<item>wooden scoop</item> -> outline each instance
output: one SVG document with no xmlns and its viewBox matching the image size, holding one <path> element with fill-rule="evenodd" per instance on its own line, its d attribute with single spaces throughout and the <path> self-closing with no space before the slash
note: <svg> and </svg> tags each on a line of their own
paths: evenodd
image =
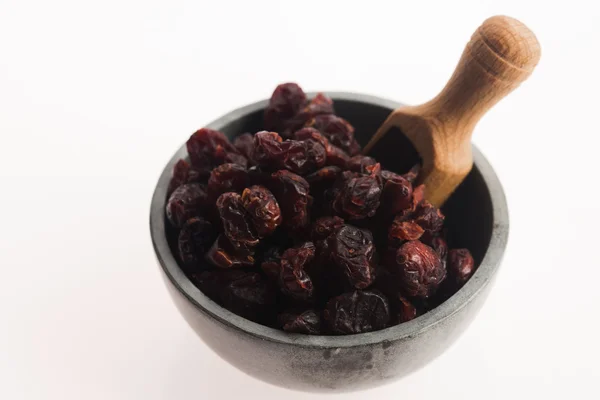
<svg viewBox="0 0 600 400">
<path fill-rule="evenodd" d="M 504 16 L 495 16 L 488 19 L 475 31 L 465 49 L 452 77 L 438 96 L 423 105 L 402 107 L 392 112 L 364 149 L 365 154 L 369 152 L 375 143 L 382 139 L 391 127 L 397 127 L 410 140 L 421 157 L 423 166 L 418 182 L 426 184 L 425 198 L 437 206 L 441 206 L 471 170 L 473 164 L 470 141 L 473 130 L 480 118 L 495 104 L 527 79 L 539 61 L 541 53 L 539 44 L 534 34 L 523 24 L 515 19 Z"/>
</svg>

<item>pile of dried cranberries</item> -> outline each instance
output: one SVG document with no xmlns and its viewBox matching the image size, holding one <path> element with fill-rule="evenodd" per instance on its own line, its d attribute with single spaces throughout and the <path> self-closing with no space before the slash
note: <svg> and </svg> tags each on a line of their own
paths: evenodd
<svg viewBox="0 0 600 400">
<path fill-rule="evenodd" d="M 360 154 L 361 147 L 355 139 L 353 126 L 335 114 L 332 100 L 320 93 L 310 101 L 298 84 L 288 83 L 276 87 L 264 115 L 265 131 L 241 134 L 231 143 L 223 133 L 209 129 L 199 129 L 187 141 L 189 161 L 179 160 L 175 166 L 169 188 L 166 216 L 173 228 L 172 239 L 182 268 L 198 288 L 215 301 L 235 313 L 251 320 L 291 332 L 310 334 L 352 334 L 377 330 L 413 319 L 446 299 L 462 286 L 474 271 L 474 260 L 467 249 L 448 249 L 443 233 L 444 215 L 423 197 L 424 186 L 413 186 L 419 175 L 419 164 L 403 175 L 383 169 L 375 159 Z"/>
</svg>

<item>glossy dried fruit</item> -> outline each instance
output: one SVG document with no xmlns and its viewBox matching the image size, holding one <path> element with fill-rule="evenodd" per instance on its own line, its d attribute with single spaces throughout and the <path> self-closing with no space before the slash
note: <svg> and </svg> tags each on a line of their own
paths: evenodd
<svg viewBox="0 0 600 400">
<path fill-rule="evenodd" d="M 326 114 L 324 115 L 319 115 L 307 122 L 305 127 L 313 127 L 319 131 L 328 139 L 330 143 L 341 148 L 341 149 L 350 153 L 350 150 L 356 154 L 357 152 L 354 143 L 354 128 L 347 120 L 331 114 Z M 360 145 L 358 148 L 358 153 L 360 150 Z"/>
<path fill-rule="evenodd" d="M 338 185 L 339 189 L 335 195 L 333 202 L 333 208 L 337 214 L 348 220 L 353 220 L 371 217 L 375 214 L 379 206 L 382 189 L 380 180 L 376 176 L 368 175 L 355 175 L 347 171 L 342 174 L 341 178 L 342 182 Z"/>
<path fill-rule="evenodd" d="M 395 311 L 395 323 L 401 323 L 406 322 L 416 318 L 417 314 L 417 310 L 415 306 L 407 299 L 398 293 L 394 298 L 390 300 L 392 307 Z"/>
<path fill-rule="evenodd" d="M 325 164 L 326 156 L 325 149 L 319 141 L 313 139 L 309 139 L 300 141 L 296 140 L 291 140 L 281 141 L 281 138 L 275 132 L 258 132 L 255 136 L 255 143 L 254 156 L 257 163 L 262 166 L 277 169 L 286 169 L 299 174 L 304 174 L 313 171 L 317 169 Z"/>
<path fill-rule="evenodd" d="M 347 168 L 352 171 L 361 173 L 366 174 L 370 174 L 373 170 L 367 167 L 373 167 L 377 162 L 374 158 L 367 156 L 360 155 L 356 155 L 349 159 L 347 164 Z"/>
<path fill-rule="evenodd" d="M 253 252 L 242 250 L 236 250 L 227 237 L 223 235 L 219 235 L 205 256 L 205 259 L 210 263 L 220 268 L 235 268 L 254 265 L 255 261 Z"/>
<path fill-rule="evenodd" d="M 174 166 L 172 171 L 172 175 L 167 191 L 167 196 L 170 196 L 175 189 L 183 184 L 187 183 L 189 172 L 191 168 L 190 164 L 186 161 L 180 158 Z"/>
<path fill-rule="evenodd" d="M 317 335 L 321 334 L 321 322 L 319 313 L 314 310 L 310 309 L 300 312 L 290 311 L 283 313 L 278 317 L 279 323 L 283 330 L 288 332 L 308 334 Z"/>
<path fill-rule="evenodd" d="M 192 184 L 185 184 L 178 187 L 170 196 L 166 208 L 166 214 L 168 219 L 173 226 L 179 228 L 189 219 L 193 217 L 198 216 L 207 205 L 207 193 L 204 185 L 194 183 Z"/>
<path fill-rule="evenodd" d="M 287 127 L 286 122 L 294 117 L 306 103 L 306 95 L 299 85 L 292 83 L 285 83 L 277 86 L 270 99 L 269 104 L 265 111 L 264 120 L 266 128 L 275 131 L 284 131 Z"/>
<path fill-rule="evenodd" d="M 251 133 L 250 133 L 245 133 L 238 136 L 234 139 L 233 144 L 238 151 L 247 159 L 250 164 L 253 164 L 254 137 Z"/>
<path fill-rule="evenodd" d="M 309 223 L 309 208 L 312 202 L 312 198 L 309 194 L 309 185 L 307 181 L 298 175 L 286 170 L 281 170 L 272 174 L 272 191 L 276 198 L 281 208 L 283 220 L 282 224 L 292 230 L 297 230 L 306 227 Z"/>
<path fill-rule="evenodd" d="M 448 253 L 448 246 L 446 242 L 443 238 L 438 236 L 435 236 L 430 239 L 432 240 L 426 241 L 422 240 L 423 242 L 433 248 L 439 255 L 442 261 L 442 262 L 446 262 Z"/>
<path fill-rule="evenodd" d="M 227 163 L 218 166 L 212 170 L 208 182 L 208 188 L 209 198 L 213 201 L 218 198 L 222 194 L 228 192 L 235 192 L 240 193 L 244 188 L 248 186 L 249 180 L 248 174 L 245 168 L 236 164 Z"/>
<path fill-rule="evenodd" d="M 275 280 L 279 279 L 280 272 L 281 266 L 281 258 L 283 251 L 280 247 L 271 247 L 265 251 L 261 264 L 261 269 L 270 279 Z"/>
<path fill-rule="evenodd" d="M 390 246 L 397 248 L 401 246 L 404 242 L 417 240 L 423 235 L 424 231 L 422 227 L 412 220 L 404 221 L 400 218 L 395 218 L 388 232 L 388 242 Z"/>
<path fill-rule="evenodd" d="M 432 233 L 438 232 L 442 228 L 444 221 L 445 217 L 438 208 L 433 205 L 426 200 L 423 200 L 418 204 L 414 213 L 413 217 L 416 223 L 420 225 L 423 229 Z"/>
<path fill-rule="evenodd" d="M 215 230 L 211 223 L 200 217 L 192 217 L 183 225 L 178 238 L 178 247 L 180 259 L 185 267 L 190 270 L 200 269 L 204 261 L 204 255 L 211 246 L 215 240 L 217 235 Z"/>
<path fill-rule="evenodd" d="M 390 313 L 388 301 L 383 294 L 377 291 L 357 291 L 343 294 L 332 299 L 328 302 L 324 312 L 324 319 L 331 333 L 336 334 L 351 334 L 369 332 L 382 329 L 388 326 L 390 318 Z"/>
<path fill-rule="evenodd" d="M 331 234 L 335 232 L 344 225 L 344 220 L 336 216 L 331 217 L 329 216 L 318 218 L 313 224 L 311 231 L 311 237 L 314 242 L 327 239 Z"/>
<path fill-rule="evenodd" d="M 286 250 L 281 257 L 280 281 L 280 287 L 283 293 L 297 300 L 308 301 L 313 298 L 314 291 L 313 282 L 305 269 L 315 257 L 316 248 L 312 242 L 306 242 L 300 246 Z"/>
<path fill-rule="evenodd" d="M 381 213 L 387 216 L 395 215 L 403 211 L 412 208 L 413 192 L 412 184 L 401 176 L 394 174 L 394 176 L 387 176 L 385 180 L 381 197 Z"/>
<path fill-rule="evenodd" d="M 235 163 L 241 163 L 245 167 L 246 162 L 244 157 L 239 154 L 238 150 L 232 145 L 224 134 L 218 131 L 206 128 L 202 128 L 191 135 L 186 144 L 192 165 L 200 170 L 209 170 L 215 166 L 228 162 Z"/>
<path fill-rule="evenodd" d="M 427 298 L 433 295 L 446 276 L 446 267 L 442 262 L 439 255 L 430 247 L 418 241 L 410 241 L 401 246 L 396 253 L 396 265 L 392 268 L 398 278 L 402 290 L 409 296 L 423 298 Z"/>
<path fill-rule="evenodd" d="M 375 249 L 371 232 L 349 225 L 344 225 L 328 237 L 328 244 L 331 258 L 336 265 L 341 269 L 351 285 L 359 289 L 363 289 L 372 284 L 375 278 L 375 270 L 373 260 Z"/>
<path fill-rule="evenodd" d="M 474 259 L 468 249 L 453 249 L 449 251 L 447 260 L 448 275 L 455 283 L 461 286 L 471 277 L 475 269 Z"/>
<path fill-rule="evenodd" d="M 243 190 L 242 197 L 243 205 L 247 212 L 259 237 L 262 238 L 271 235 L 280 224 L 282 220 L 280 208 L 273 194 L 266 188 L 262 186 L 255 185 Z"/>
<path fill-rule="evenodd" d="M 334 166 L 326 166 L 312 173 L 305 177 L 306 180 L 311 186 L 314 185 L 320 186 L 320 184 L 324 184 L 330 186 L 334 183 L 342 171 L 340 167 Z"/>
<path fill-rule="evenodd" d="M 259 238 L 245 209 L 240 195 L 233 192 L 229 192 L 221 195 L 217 200 L 216 204 L 223 227 L 224 234 L 231 243 L 236 251 L 249 251 L 259 243 Z"/>
</svg>

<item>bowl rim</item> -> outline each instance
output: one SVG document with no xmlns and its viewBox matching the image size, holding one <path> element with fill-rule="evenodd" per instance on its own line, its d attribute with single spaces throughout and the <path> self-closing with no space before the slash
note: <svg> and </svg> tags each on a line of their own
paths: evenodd
<svg viewBox="0 0 600 400">
<path fill-rule="evenodd" d="M 508 240 L 509 220 L 506 199 L 502 186 L 492 167 L 479 150 L 473 145 L 473 159 L 488 188 L 492 202 L 493 216 L 493 230 L 488 248 L 481 263 L 471 279 L 449 299 L 432 310 L 410 321 L 374 332 L 342 336 L 309 335 L 290 333 L 264 326 L 241 317 L 220 306 L 201 292 L 182 271 L 172 253 L 166 237 L 164 211 L 167 190 L 173 165 L 180 159 L 188 156 L 184 143 L 163 169 L 158 181 L 152 198 L 150 210 L 150 234 L 157 259 L 163 271 L 175 288 L 199 311 L 233 330 L 265 340 L 282 344 L 323 349 L 330 349 L 361 346 L 386 343 L 409 339 L 441 323 L 459 311 L 488 285 L 500 266 Z M 392 110 L 404 105 L 402 103 L 370 95 L 347 92 L 324 92 L 333 99 L 367 103 Z M 268 100 L 261 100 L 234 110 L 211 122 L 205 127 L 218 130 L 241 117 L 255 112 L 266 107 Z M 309 97 L 317 93 L 307 93 Z"/>
</svg>

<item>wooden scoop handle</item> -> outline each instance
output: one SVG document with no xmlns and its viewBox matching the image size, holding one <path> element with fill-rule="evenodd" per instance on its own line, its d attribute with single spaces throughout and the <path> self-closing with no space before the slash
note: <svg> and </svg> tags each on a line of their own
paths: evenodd
<svg viewBox="0 0 600 400">
<path fill-rule="evenodd" d="M 426 185 L 425 198 L 437 206 L 441 206 L 463 180 L 472 168 L 471 137 L 474 127 L 481 117 L 495 104 L 513 90 L 530 75 L 540 59 L 540 46 L 534 34 L 522 23 L 512 18 L 504 16 L 495 16 L 488 19 L 475 31 L 465 49 L 452 76 L 440 94 L 430 101 L 420 106 L 402 107 L 394 111 L 381 126 L 364 149 L 365 154 L 381 139 L 392 126 L 398 127 L 406 137 L 410 139 L 423 161 L 423 169 L 418 180 Z"/>
</svg>

